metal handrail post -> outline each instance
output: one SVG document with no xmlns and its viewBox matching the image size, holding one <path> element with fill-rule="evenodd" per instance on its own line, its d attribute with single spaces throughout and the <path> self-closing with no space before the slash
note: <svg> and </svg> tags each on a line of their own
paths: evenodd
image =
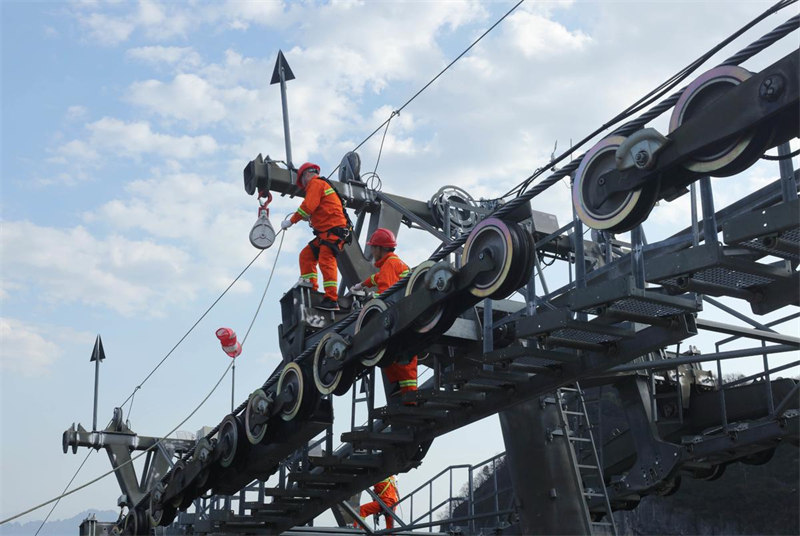
<svg viewBox="0 0 800 536">
<path fill-rule="evenodd" d="M 474 491 L 473 472 L 473 468 L 471 465 L 468 470 L 468 516 L 471 518 L 474 516 Z M 469 524 L 471 532 L 475 533 L 475 524 L 473 519 L 470 519 Z"/>
<path fill-rule="evenodd" d="M 699 179 L 700 193 L 703 218 L 703 230 L 704 240 L 706 244 L 718 244 L 716 217 L 714 208 L 713 193 L 710 178 L 709 176 L 705 176 Z"/>
<path fill-rule="evenodd" d="M 692 245 L 695 246 L 699 245 L 699 227 L 697 207 L 697 195 L 695 183 L 693 182 L 690 186 L 691 221 L 692 237 Z"/>
<path fill-rule="evenodd" d="M 764 371 L 764 378 L 766 398 L 770 417 L 771 416 L 774 416 L 775 412 L 774 401 L 772 390 L 770 377 L 769 372 L 768 357 L 766 353 L 762 354 L 763 359 Z M 766 347 L 766 341 L 762 341 L 762 347 Z"/>
<path fill-rule="evenodd" d="M 721 414 L 723 425 L 723 429 L 726 433 L 728 430 L 728 424 L 726 407 L 725 394 L 725 389 L 722 376 L 721 365 L 721 360 L 717 360 L 718 381 L 718 385 L 720 396 L 720 402 Z"/>
</svg>

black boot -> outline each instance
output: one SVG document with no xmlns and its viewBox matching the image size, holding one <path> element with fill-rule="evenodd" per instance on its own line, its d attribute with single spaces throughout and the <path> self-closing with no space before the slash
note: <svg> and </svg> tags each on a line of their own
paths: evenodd
<svg viewBox="0 0 800 536">
<path fill-rule="evenodd" d="M 338 311 L 339 309 L 338 303 L 327 297 L 325 297 L 317 307 L 319 309 L 325 310 Z"/>
</svg>

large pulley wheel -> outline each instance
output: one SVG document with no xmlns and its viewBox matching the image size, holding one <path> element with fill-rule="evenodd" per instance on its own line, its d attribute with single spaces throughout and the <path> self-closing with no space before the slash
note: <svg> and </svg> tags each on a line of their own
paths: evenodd
<svg viewBox="0 0 800 536">
<path fill-rule="evenodd" d="M 692 155 L 690 160 L 682 164 L 689 170 L 718 177 L 734 175 L 745 169 L 761 156 L 768 146 L 772 131 L 765 127 L 755 127 L 732 138 L 718 142 Z M 670 120 L 670 132 L 690 120 L 710 104 L 752 76 L 750 72 L 740 66 L 721 66 L 710 70 L 698 77 L 684 90 L 674 108 Z"/>
<path fill-rule="evenodd" d="M 616 168 L 616 151 L 625 140 L 623 136 L 612 136 L 600 141 L 585 154 L 575 174 L 572 191 L 573 205 L 578 216 L 586 225 L 594 229 L 616 232 L 622 232 L 630 229 L 645 219 L 656 203 L 658 192 L 658 181 L 652 181 L 635 190 L 615 192 L 608 195 L 605 180 L 602 176 L 609 171 Z"/>
<path fill-rule="evenodd" d="M 133 509 L 128 512 L 125 518 L 123 528 L 123 534 L 127 535 L 136 536 L 145 535 L 149 534 L 149 521 L 143 513 L 137 510 Z"/>
<path fill-rule="evenodd" d="M 354 334 L 358 333 L 372 320 L 388 309 L 387 304 L 382 300 L 376 298 L 371 300 L 364 304 L 355 323 Z M 361 357 L 360 361 L 363 366 L 368 367 L 379 365 L 386 357 L 386 347 L 384 346 L 373 353 Z"/>
<path fill-rule="evenodd" d="M 193 501 L 189 488 L 189 482 L 186 481 L 186 462 L 180 460 L 173 466 L 170 477 L 168 488 L 174 488 L 180 490 L 173 498 L 170 505 L 178 510 L 185 510 Z"/>
<path fill-rule="evenodd" d="M 170 504 L 166 504 L 163 500 L 165 491 L 165 487 L 163 483 L 159 482 L 150 492 L 148 513 L 150 521 L 153 526 L 169 525 L 174 519 L 177 512 L 176 508 Z"/>
<path fill-rule="evenodd" d="M 289 396 L 288 401 L 284 401 L 280 413 L 281 418 L 285 421 L 289 421 L 300 415 L 304 414 L 310 406 L 314 399 L 314 395 L 310 389 L 306 389 L 307 379 L 306 371 L 297 363 L 291 362 L 286 365 L 281 373 L 277 386 L 277 392 L 279 398 L 285 395 Z"/>
<path fill-rule="evenodd" d="M 244 452 L 247 443 L 244 439 L 246 435 L 242 421 L 233 415 L 230 414 L 225 417 L 220 426 L 218 443 L 217 447 L 221 449 L 220 465 L 226 468 L 231 467 L 234 463 Z"/>
<path fill-rule="evenodd" d="M 270 417 L 270 407 L 273 401 L 262 389 L 258 389 L 250 395 L 245 413 L 245 429 L 246 435 L 250 443 L 255 445 L 261 442 L 265 437 L 268 427 L 268 421 Z"/>
<path fill-rule="evenodd" d="M 417 317 L 412 325 L 412 329 L 418 333 L 427 333 L 437 326 L 443 316 L 445 307 L 444 304 L 440 304 L 427 311 Z M 428 260 L 415 267 L 408 278 L 408 282 L 404 290 L 404 295 L 408 296 L 419 290 L 427 286 L 426 277 L 432 267 L 436 264 L 434 261 Z"/>
<path fill-rule="evenodd" d="M 494 267 L 477 275 L 470 290 L 472 295 L 482 298 L 503 299 L 519 287 L 526 274 L 530 274 L 530 261 L 532 253 L 529 241 L 523 240 L 523 231 L 517 225 L 495 218 L 487 218 L 475 227 L 465 242 L 462 259 L 465 264 L 481 259 L 488 254 L 494 261 Z"/>
<path fill-rule="evenodd" d="M 354 378 L 354 369 L 352 365 L 339 366 L 333 370 L 325 370 L 326 366 L 333 361 L 340 361 L 344 359 L 347 345 L 343 337 L 336 333 L 330 332 L 323 336 L 316 347 L 313 360 L 313 378 L 317 390 L 324 395 L 332 394 L 339 395 L 346 393 Z"/>
</svg>

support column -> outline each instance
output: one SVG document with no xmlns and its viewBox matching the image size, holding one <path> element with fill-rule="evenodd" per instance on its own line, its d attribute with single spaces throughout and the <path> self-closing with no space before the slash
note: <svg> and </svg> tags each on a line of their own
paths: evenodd
<svg viewBox="0 0 800 536">
<path fill-rule="evenodd" d="M 552 439 L 549 433 L 561 426 L 555 404 L 541 404 L 538 398 L 518 405 L 499 414 L 506 450 L 506 458 L 519 508 L 520 520 L 520 530 L 522 534 L 590 534 L 590 528 L 586 522 L 587 517 L 584 512 L 587 507 L 577 483 L 571 476 L 573 472 L 570 462 L 569 445 L 561 438 Z"/>
</svg>

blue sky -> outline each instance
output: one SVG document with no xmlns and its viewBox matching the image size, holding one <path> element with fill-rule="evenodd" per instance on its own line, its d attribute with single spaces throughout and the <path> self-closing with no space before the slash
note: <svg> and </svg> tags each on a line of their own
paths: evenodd
<svg viewBox="0 0 800 536">
<path fill-rule="evenodd" d="M 258 205 L 242 191 L 242 167 L 259 153 L 285 158 L 279 88 L 268 85 L 278 49 L 282 49 L 297 78 L 287 86 L 295 163 L 310 159 L 328 170 L 514 4 L 507 2 L 8 2 L 0 3 L 2 18 L 2 162 L 0 242 L 2 353 L 0 357 L 0 518 L 6 518 L 59 494 L 86 454 L 61 454 L 61 434 L 73 421 L 92 426 L 93 370 L 89 358 L 96 333 L 102 335 L 108 359 L 101 366 L 99 421 L 102 425 L 256 253 L 247 239 Z M 444 184 L 458 184 L 476 197 L 502 194 L 547 161 L 555 142 L 563 150 L 767 8 L 772 2 L 527 2 L 391 122 L 378 169 L 385 191 L 427 200 Z M 162 435 L 191 413 L 229 365 L 214 336 L 215 328 L 228 325 L 243 335 L 252 318 L 278 248 L 269 250 L 137 393 L 128 417 L 134 430 L 144 435 Z M 278 298 L 297 278 L 296 253 L 309 238 L 304 228 L 289 231 L 267 299 L 236 369 L 236 405 L 267 378 L 280 360 L 277 344 Z M 400 478 L 407 490 L 450 463 L 474 463 L 504 450 L 496 418 L 438 440 L 421 468 Z M 63 500 L 53 518 L 69 517 L 86 508 L 112 509 L 120 492 L 111 478 Z M 688 196 L 656 207 L 646 228 L 652 241 L 688 224 Z M 718 192 L 721 207 L 777 177 L 776 165 L 759 164 Z M 217 424 L 230 406 L 229 378 L 183 429 L 190 431 Z M 557 184 L 533 203 L 535 209 L 555 213 L 562 224 L 570 218 L 569 189 Z M 400 237 L 399 254 L 412 265 L 426 258 L 436 246 L 430 238 L 408 231 Z M 797 12 L 795 5 L 762 23 L 703 68 L 714 66 Z M 796 33 L 744 66 L 757 71 L 798 46 Z M 110 469 L 103 453 L 93 454 L 75 482 L 82 483 Z M 365 170 L 374 169 L 380 137 L 375 137 L 360 150 Z M 281 197 L 271 205 L 274 225 L 298 203 Z M 468 450 L 458 447 L 478 433 L 483 439 Z M 21 519 L 42 519 L 49 507 Z M 550 272 L 553 287 L 566 276 Z M 667 116 L 653 125 L 665 133 Z"/>
</svg>

